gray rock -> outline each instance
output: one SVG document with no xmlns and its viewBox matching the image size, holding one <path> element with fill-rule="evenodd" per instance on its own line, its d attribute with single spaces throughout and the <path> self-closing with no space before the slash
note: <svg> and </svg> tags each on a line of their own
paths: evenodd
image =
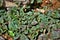
<svg viewBox="0 0 60 40">
<path fill-rule="evenodd" d="M 35 25 L 39 23 L 38 22 L 34 20 L 33 20 L 31 24 L 31 25 Z"/>
<path fill-rule="evenodd" d="M 0 36 L 0 40 L 6 40 L 1 36 Z"/>
<path fill-rule="evenodd" d="M 53 39 L 57 39 L 60 38 L 60 30 L 54 30 L 53 32 L 52 30 L 52 35 Z"/>
<path fill-rule="evenodd" d="M 39 35 L 39 36 L 37 40 L 47 40 L 47 37 L 43 34 Z"/>
</svg>

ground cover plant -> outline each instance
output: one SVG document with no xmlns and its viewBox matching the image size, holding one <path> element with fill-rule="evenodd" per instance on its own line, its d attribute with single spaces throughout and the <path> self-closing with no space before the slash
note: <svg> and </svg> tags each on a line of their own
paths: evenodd
<svg viewBox="0 0 60 40">
<path fill-rule="evenodd" d="M 60 5 L 59 7 L 60 3 L 59 4 L 60 1 L 59 0 L 55 0 L 57 1 L 55 3 L 54 0 L 53 1 L 45 0 L 27 0 L 29 1 L 25 0 L 27 1 L 23 0 L 24 1 L 20 0 L 15 1 L 17 0 L 0 0 L 0 40 L 60 40 L 60 7 L 59 9 Z M 4 4 L 5 2 L 5 6 Z"/>
</svg>

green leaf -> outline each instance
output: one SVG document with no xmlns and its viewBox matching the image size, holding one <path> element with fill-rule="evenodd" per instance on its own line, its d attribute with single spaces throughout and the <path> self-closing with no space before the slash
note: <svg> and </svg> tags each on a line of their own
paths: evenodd
<svg viewBox="0 0 60 40">
<path fill-rule="evenodd" d="M 23 34 L 21 34 L 20 40 L 29 40 L 27 36 Z"/>
<path fill-rule="evenodd" d="M 9 35 L 13 37 L 14 35 L 13 31 L 8 31 Z"/>
<path fill-rule="evenodd" d="M 43 1 L 41 0 L 37 0 L 37 3 L 41 3 Z"/>
<path fill-rule="evenodd" d="M 33 4 L 34 0 L 31 0 L 31 4 Z"/>
</svg>

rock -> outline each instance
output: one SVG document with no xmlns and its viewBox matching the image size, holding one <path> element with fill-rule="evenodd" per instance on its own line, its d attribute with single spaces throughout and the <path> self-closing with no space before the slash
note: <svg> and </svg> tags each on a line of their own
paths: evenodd
<svg viewBox="0 0 60 40">
<path fill-rule="evenodd" d="M 55 29 L 57 30 L 52 31 L 52 35 L 50 36 L 53 36 L 53 39 L 57 39 L 60 38 L 60 29 Z"/>
<path fill-rule="evenodd" d="M 5 7 L 9 8 L 10 7 L 18 7 L 18 5 L 12 2 L 6 1 L 5 2 Z"/>
<path fill-rule="evenodd" d="M 32 25 L 37 25 L 39 23 L 37 21 L 33 20 L 31 24 Z"/>
<path fill-rule="evenodd" d="M 0 36 L 0 40 L 6 40 L 1 36 Z"/>
<path fill-rule="evenodd" d="M 40 34 L 42 35 L 39 35 L 37 40 L 47 40 L 46 36 L 44 34 Z"/>
</svg>

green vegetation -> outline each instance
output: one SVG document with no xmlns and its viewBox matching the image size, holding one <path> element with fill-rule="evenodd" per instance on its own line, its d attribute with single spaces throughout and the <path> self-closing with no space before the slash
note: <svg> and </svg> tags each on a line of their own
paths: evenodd
<svg viewBox="0 0 60 40">
<path fill-rule="evenodd" d="M 0 35 L 2 35 L 6 33 L 10 36 L 15 40 L 17 40 L 19 37 L 20 39 L 19 40 L 30 40 L 28 39 L 33 40 L 39 39 L 38 38 L 38 36 L 42 34 L 44 34 L 44 30 L 46 30 L 45 33 L 46 38 L 49 36 L 46 34 L 51 33 L 51 36 L 48 38 L 51 38 L 51 40 L 55 40 L 53 39 L 58 38 L 60 37 L 58 33 L 55 32 L 57 31 L 54 30 L 58 30 L 60 27 L 60 10 L 55 10 L 53 11 L 49 10 L 45 13 L 44 14 L 41 12 L 36 12 L 33 10 L 25 12 L 24 13 L 24 8 L 23 7 L 19 7 L 19 9 L 15 8 L 17 7 L 11 7 L 13 8 L 9 8 L 11 9 L 7 11 L 4 9 L 0 9 Z M 30 7 L 28 6 L 26 6 L 26 9 L 30 9 Z M 39 0 L 38 3 L 40 1 L 41 3 L 42 0 L 41 1 Z M 34 1 L 30 2 L 33 3 L 33 2 Z M 57 34 L 55 34 L 53 33 L 55 33 Z M 54 35 L 55 35 L 55 36 L 54 37 Z M 56 35 L 57 35 L 57 36 L 56 37 Z"/>
</svg>

